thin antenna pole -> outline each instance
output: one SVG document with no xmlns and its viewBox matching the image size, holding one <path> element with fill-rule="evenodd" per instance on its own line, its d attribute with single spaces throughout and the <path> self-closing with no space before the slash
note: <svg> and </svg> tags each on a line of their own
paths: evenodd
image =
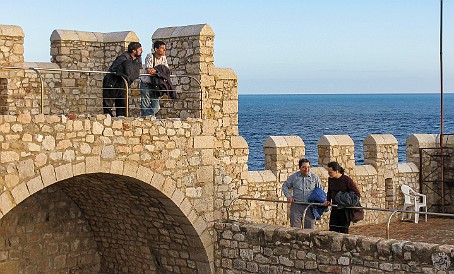
<svg viewBox="0 0 454 274">
<path fill-rule="evenodd" d="M 443 47 L 442 49 L 443 43 L 443 5 L 443 0 L 440 0 L 440 33 L 439 37 L 440 41 L 439 43 L 440 51 L 440 140 L 441 162 L 441 181 L 442 203 L 442 211 L 444 214 L 445 210 L 444 175 L 444 152 L 443 145 L 444 123 L 444 113 L 443 104 L 444 106 L 443 97 Z"/>
</svg>

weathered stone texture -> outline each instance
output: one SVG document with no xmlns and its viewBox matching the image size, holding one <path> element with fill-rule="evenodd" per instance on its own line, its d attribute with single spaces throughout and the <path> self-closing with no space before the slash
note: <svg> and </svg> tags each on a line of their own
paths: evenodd
<svg viewBox="0 0 454 274">
<path fill-rule="evenodd" d="M 451 262 L 454 258 L 453 254 L 454 246 L 441 246 L 433 244 L 418 243 L 348 235 L 329 232 L 306 231 L 293 228 L 284 228 L 277 226 L 253 224 L 229 223 L 217 223 L 215 226 L 217 234 L 217 244 L 215 260 L 215 265 L 218 271 L 226 273 L 253 273 L 258 272 L 257 268 L 273 273 L 274 269 L 280 269 L 279 273 L 395 273 L 399 271 L 417 273 L 446 273 L 453 271 L 453 267 L 450 263 L 444 264 L 440 263 L 436 258 L 442 256 Z"/>
<path fill-rule="evenodd" d="M 94 237 L 93 232 L 88 221 L 77 205 L 61 190 L 57 187 L 51 187 L 41 191 L 39 196 L 35 195 L 24 201 L 22 206 L 14 208 L 10 213 L 0 220 L 0 236 L 2 240 L 0 247 L 2 255 L 0 259 L 0 273 L 48 273 L 67 272 L 73 269 L 82 269 L 94 273 L 100 271 L 100 255 L 98 251 L 98 244 Z"/>
</svg>

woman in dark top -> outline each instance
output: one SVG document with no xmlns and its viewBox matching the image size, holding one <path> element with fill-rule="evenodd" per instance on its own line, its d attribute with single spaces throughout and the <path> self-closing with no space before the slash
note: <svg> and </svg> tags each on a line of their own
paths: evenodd
<svg viewBox="0 0 454 274">
<path fill-rule="evenodd" d="M 325 203 L 328 205 L 332 203 L 338 203 L 335 199 L 336 195 L 341 191 L 346 193 L 350 192 L 354 192 L 359 198 L 360 196 L 359 191 L 352 179 L 344 174 L 344 169 L 336 162 L 330 162 L 327 169 L 329 177 L 328 182 L 327 202 Z M 338 232 L 343 233 L 348 233 L 348 229 L 350 225 L 350 221 L 347 215 L 348 213 L 348 209 L 340 209 L 336 207 L 332 207 L 331 216 L 330 214 L 329 230 Z"/>
</svg>

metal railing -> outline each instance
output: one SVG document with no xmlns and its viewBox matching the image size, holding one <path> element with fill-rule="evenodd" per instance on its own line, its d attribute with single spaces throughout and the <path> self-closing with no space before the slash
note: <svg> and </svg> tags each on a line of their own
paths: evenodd
<svg viewBox="0 0 454 274">
<path fill-rule="evenodd" d="M 34 71 L 37 75 L 40 82 L 40 113 L 43 114 L 45 105 L 44 103 L 45 93 L 44 82 L 44 78 L 41 71 L 54 72 L 67 72 L 80 73 L 95 74 L 99 74 L 103 75 L 112 74 L 117 75 L 113 72 L 92 70 L 90 70 L 65 69 L 59 68 L 51 68 L 29 67 L 1 66 L 0 66 L 0 69 L 11 70 L 29 70 Z M 187 75 L 182 75 L 170 75 L 170 77 L 186 77 L 195 81 L 199 87 L 200 97 L 200 117 L 202 117 L 203 103 L 203 94 L 201 84 L 199 80 L 193 76 Z M 119 76 L 123 79 L 125 92 L 125 99 L 124 97 L 126 103 L 125 107 L 126 117 L 130 116 L 129 115 L 129 97 L 130 89 L 127 81 L 125 77 Z M 140 76 L 149 76 L 153 77 L 155 75 L 147 74 L 140 74 Z M 115 99 L 114 97 L 109 99 Z"/>
<path fill-rule="evenodd" d="M 386 235 L 387 239 L 390 239 L 390 223 L 392 218 L 395 213 L 412 213 L 426 215 L 430 215 L 444 217 L 450 217 L 454 218 L 454 214 L 441 213 L 416 211 L 395 209 L 382 208 L 364 207 L 342 207 L 348 209 L 359 209 L 376 211 L 389 212 L 391 213 L 387 220 L 386 227 Z M 283 200 L 276 200 L 266 199 L 247 197 L 236 197 L 230 204 L 227 209 L 227 220 L 231 222 L 230 215 L 230 208 L 237 200 L 260 201 L 278 203 L 285 203 L 289 204 L 290 202 Z M 292 203 L 307 205 L 307 206 L 303 212 L 302 220 L 304 220 L 306 215 L 307 210 L 312 206 L 326 206 L 322 203 L 314 203 L 296 202 Z M 328 206 L 335 207 L 339 207 L 334 204 Z M 302 229 L 304 229 L 304 222 L 302 222 Z"/>
<path fill-rule="evenodd" d="M 453 159 L 451 153 L 454 147 L 450 141 L 449 143 L 449 138 L 454 136 L 454 134 L 443 134 L 444 137 L 440 137 L 440 147 L 426 148 L 419 148 L 419 180 L 421 192 L 427 195 L 432 192 L 439 197 L 438 201 L 434 201 L 433 206 L 441 206 L 441 212 L 446 213 L 446 206 L 451 206 L 450 208 L 452 213 L 452 204 L 454 200 L 454 194 L 452 191 L 454 181 L 449 173 L 452 174 L 453 164 Z"/>
</svg>

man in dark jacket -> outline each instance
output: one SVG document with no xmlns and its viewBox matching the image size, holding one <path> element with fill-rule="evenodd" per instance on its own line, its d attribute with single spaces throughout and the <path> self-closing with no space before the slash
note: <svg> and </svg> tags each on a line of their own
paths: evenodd
<svg viewBox="0 0 454 274">
<path fill-rule="evenodd" d="M 126 116 L 125 84 L 122 76 L 127 80 L 129 85 L 136 79 L 139 77 L 141 66 L 142 45 L 138 42 L 131 42 L 128 46 L 128 50 L 116 58 L 108 70 L 109 72 L 113 72 L 116 74 L 107 74 L 103 80 L 103 113 L 113 115 L 112 109 L 115 103 L 116 116 Z"/>
<path fill-rule="evenodd" d="M 356 185 L 350 177 L 344 174 L 345 172 L 344 168 L 337 162 L 332 161 L 327 164 L 327 169 L 329 177 L 328 182 L 327 202 L 325 202 L 325 205 L 329 205 L 332 203 L 339 204 L 343 203 L 345 207 L 353 204 L 346 203 L 351 203 L 356 199 L 359 203 L 360 193 Z M 349 217 L 350 213 L 350 209 L 343 208 L 338 206 L 339 207 L 332 207 L 329 224 L 329 230 L 347 234 L 350 224 L 351 219 Z M 336 195 L 340 192 L 346 193 L 346 195 Z M 349 193 L 353 191 L 353 195 Z M 350 200 L 350 202 L 345 201 Z"/>
</svg>

